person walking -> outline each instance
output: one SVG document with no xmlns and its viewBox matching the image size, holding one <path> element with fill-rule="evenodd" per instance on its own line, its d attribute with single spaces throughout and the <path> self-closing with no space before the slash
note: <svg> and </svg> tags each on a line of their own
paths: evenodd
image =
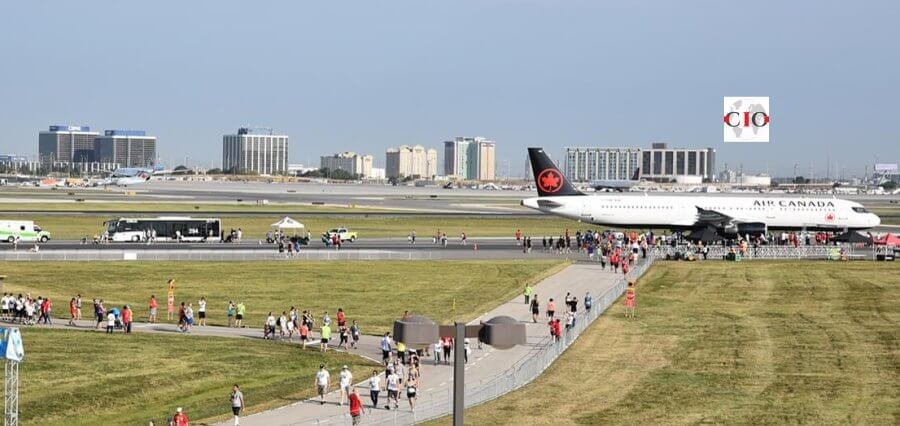
<svg viewBox="0 0 900 426">
<path fill-rule="evenodd" d="M 233 301 L 229 301 L 226 310 L 227 319 L 227 323 L 229 328 L 234 327 L 234 323 L 235 307 Z"/>
<path fill-rule="evenodd" d="M 529 284 L 531 283 L 526 283 L 524 287 L 523 293 L 526 305 L 530 304 L 530 299 L 533 293 L 533 287 Z"/>
<path fill-rule="evenodd" d="M 124 305 L 122 312 L 122 321 L 123 329 L 125 334 L 130 334 L 132 331 L 133 316 L 133 312 L 129 305 Z"/>
<path fill-rule="evenodd" d="M 309 341 L 309 327 L 307 322 L 302 321 L 300 325 L 299 334 L 300 332 L 300 339 L 304 350 L 306 348 Z"/>
<path fill-rule="evenodd" d="M 174 426 L 189 426 L 189 419 L 185 412 L 183 411 L 182 407 L 177 407 L 175 415 L 173 416 L 171 424 Z"/>
<path fill-rule="evenodd" d="M 381 340 L 380 345 L 382 352 L 382 360 L 385 365 L 389 364 L 391 352 L 391 342 L 390 333 L 386 332 Z"/>
<path fill-rule="evenodd" d="M 353 349 L 358 349 L 358 346 L 361 335 L 360 329 L 356 320 L 354 320 L 350 328 L 350 332 L 352 340 L 350 346 Z"/>
<path fill-rule="evenodd" d="M 52 301 L 48 296 L 43 302 L 40 307 L 43 320 L 43 324 L 48 325 L 52 325 L 51 313 L 52 311 Z"/>
<path fill-rule="evenodd" d="M 240 414 L 242 413 L 244 405 L 244 398 L 238 384 L 234 384 L 232 391 L 230 395 L 230 400 L 233 414 L 234 418 L 234 426 L 240 426 Z"/>
<path fill-rule="evenodd" d="M 354 387 L 351 392 L 349 398 L 349 410 L 351 418 L 352 425 L 357 425 L 361 422 L 362 408 L 362 404 L 359 395 L 358 390 Z"/>
<path fill-rule="evenodd" d="M 377 408 L 381 386 L 381 380 L 376 369 L 372 371 L 372 376 L 368 379 L 368 383 L 370 392 L 370 397 L 372 404 L 372 409 Z"/>
<path fill-rule="evenodd" d="M 547 315 L 548 319 L 553 319 L 555 314 L 555 303 L 553 298 L 550 298 L 547 304 Z"/>
<path fill-rule="evenodd" d="M 194 322 L 194 313 L 193 304 L 189 303 L 185 310 L 185 332 L 190 332 L 192 326 Z"/>
<path fill-rule="evenodd" d="M 630 281 L 626 290 L 625 297 L 625 317 L 628 318 L 629 316 L 629 309 L 631 314 L 631 318 L 634 318 L 635 314 L 635 295 L 634 282 Z"/>
<path fill-rule="evenodd" d="M 325 368 L 325 364 L 320 364 L 319 370 L 316 375 L 315 382 L 317 391 L 317 395 L 319 396 L 321 405 L 325 405 L 325 395 L 327 392 L 328 387 L 330 383 L 330 374 Z"/>
<path fill-rule="evenodd" d="M 450 356 L 452 347 L 452 338 L 449 336 L 442 336 L 441 341 L 443 352 L 444 360 L 444 364 L 449 364 L 450 360 Z"/>
<path fill-rule="evenodd" d="M 243 322 L 246 309 L 246 307 L 242 300 L 236 305 L 236 314 L 235 319 L 236 317 L 235 326 L 238 328 L 243 328 L 244 326 Z"/>
<path fill-rule="evenodd" d="M 388 397 L 387 404 L 384 408 L 390 410 L 391 401 L 393 401 L 395 409 L 399 408 L 399 400 L 398 402 L 399 394 L 400 378 L 394 370 L 389 370 L 390 372 L 387 377 L 386 381 L 386 385 L 388 393 Z"/>
<path fill-rule="evenodd" d="M 199 326 L 206 326 L 206 308 L 207 302 L 205 297 L 201 297 L 198 303 Z"/>
<path fill-rule="evenodd" d="M 75 299 L 76 303 L 76 309 L 77 315 L 75 319 L 77 320 L 81 320 L 82 318 L 82 296 L 79 294 L 77 294 Z"/>
<path fill-rule="evenodd" d="M 107 315 L 107 322 L 106 333 L 108 334 L 112 334 L 114 330 L 116 322 L 116 317 L 114 313 L 113 313 L 111 309 Z"/>
<path fill-rule="evenodd" d="M 322 352 L 326 352 L 328 348 L 328 344 L 330 339 L 331 333 L 331 327 L 327 324 L 323 324 L 321 331 L 321 340 L 320 349 Z"/>
<path fill-rule="evenodd" d="M 155 295 L 151 295 L 148 305 L 149 311 L 148 322 L 152 324 L 157 322 L 157 318 L 158 302 L 155 297 Z"/>
<path fill-rule="evenodd" d="M 593 299 L 589 291 L 585 293 L 584 302 L 584 303 L 586 311 L 590 313 L 592 305 Z"/>
<path fill-rule="evenodd" d="M 530 306 L 533 322 L 533 323 L 537 323 L 537 319 L 539 314 L 540 306 L 537 295 L 536 293 L 531 301 L 531 306 Z"/>
<path fill-rule="evenodd" d="M 352 388 L 353 377 L 352 373 L 347 365 L 343 365 L 339 376 L 340 398 L 340 405 L 343 406 L 345 396 L 349 399 L 351 392 Z"/>
<path fill-rule="evenodd" d="M 73 297 L 70 301 L 69 307 L 70 313 L 70 320 L 68 324 L 71 326 L 75 326 L 77 325 L 75 321 L 77 317 L 76 299 Z M 2 310 L 7 311 L 7 302 L 5 299 L 3 303 L 4 305 Z M 6 297 L 4 295 L 4 300 Z"/>
</svg>

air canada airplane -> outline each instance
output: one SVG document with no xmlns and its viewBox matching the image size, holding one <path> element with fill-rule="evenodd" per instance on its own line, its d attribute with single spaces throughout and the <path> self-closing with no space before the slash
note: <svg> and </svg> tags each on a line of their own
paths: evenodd
<svg viewBox="0 0 900 426">
<path fill-rule="evenodd" d="M 880 218 L 856 202 L 834 198 L 820 198 L 765 196 L 688 195 L 674 196 L 608 194 L 588 195 L 578 191 L 540 148 L 528 148 L 529 155 L 539 197 L 523 199 L 521 205 L 543 212 L 592 224 L 626 228 L 665 229 L 676 231 L 699 231 L 712 230 L 724 237 L 764 234 L 768 230 L 838 231 L 867 229 L 880 225 Z"/>
<path fill-rule="evenodd" d="M 597 190 L 607 189 L 622 192 L 630 190 L 633 187 L 641 182 L 640 177 L 640 168 L 637 168 L 630 179 L 605 179 L 592 181 L 590 186 Z"/>
</svg>

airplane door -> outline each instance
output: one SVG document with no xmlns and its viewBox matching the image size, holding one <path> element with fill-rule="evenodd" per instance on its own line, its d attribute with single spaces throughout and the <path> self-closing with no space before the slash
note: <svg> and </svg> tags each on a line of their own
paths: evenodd
<svg viewBox="0 0 900 426">
<path fill-rule="evenodd" d="M 587 198 L 588 197 L 582 197 L 583 199 L 581 205 L 580 220 L 584 222 L 593 223 L 594 220 L 593 215 L 592 207 Z"/>
</svg>

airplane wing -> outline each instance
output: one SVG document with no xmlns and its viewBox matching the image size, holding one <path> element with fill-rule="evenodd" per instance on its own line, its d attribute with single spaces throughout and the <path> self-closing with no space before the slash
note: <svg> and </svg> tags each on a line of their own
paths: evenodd
<svg viewBox="0 0 900 426">
<path fill-rule="evenodd" d="M 730 216 L 714 210 L 704 209 L 696 205 L 698 212 L 698 218 L 697 220 L 699 224 L 707 224 L 722 227 L 732 224 L 734 222 L 734 218 Z"/>
</svg>

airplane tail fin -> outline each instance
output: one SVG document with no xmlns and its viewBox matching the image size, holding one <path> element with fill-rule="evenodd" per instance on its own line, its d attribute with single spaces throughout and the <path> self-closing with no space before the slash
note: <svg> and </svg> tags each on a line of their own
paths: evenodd
<svg viewBox="0 0 900 426">
<path fill-rule="evenodd" d="M 542 148 L 528 148 L 529 157 L 534 175 L 535 182 L 539 196 L 570 196 L 585 195 L 573 187 L 564 175 L 554 164 L 545 153 Z"/>
<path fill-rule="evenodd" d="M 638 181 L 639 180 L 640 172 L 640 168 L 636 168 L 630 180 L 634 181 Z"/>
</svg>

